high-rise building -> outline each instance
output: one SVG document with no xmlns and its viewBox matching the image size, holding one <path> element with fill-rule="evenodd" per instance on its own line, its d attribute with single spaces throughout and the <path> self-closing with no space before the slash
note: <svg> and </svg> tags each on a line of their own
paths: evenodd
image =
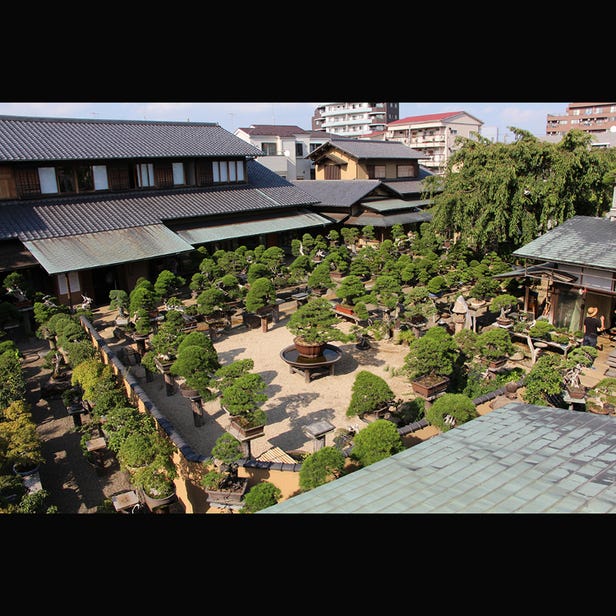
<svg viewBox="0 0 616 616">
<path fill-rule="evenodd" d="M 562 136 L 572 129 L 578 129 L 592 134 L 616 131 L 616 102 L 589 102 L 581 103 L 569 103 L 565 114 L 559 115 L 547 114 L 546 129 L 546 135 Z"/>
<path fill-rule="evenodd" d="M 335 103 L 323 103 L 316 108 L 312 120 L 312 130 L 324 131 L 336 136 L 353 137 L 357 138 L 370 133 L 384 131 L 389 123 L 399 119 L 399 103 L 373 102 L 337 102 Z"/>
</svg>

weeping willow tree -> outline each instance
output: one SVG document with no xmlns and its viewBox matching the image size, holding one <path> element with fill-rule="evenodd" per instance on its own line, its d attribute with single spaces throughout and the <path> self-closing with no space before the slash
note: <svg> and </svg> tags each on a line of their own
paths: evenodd
<svg viewBox="0 0 616 616">
<path fill-rule="evenodd" d="M 424 182 L 425 195 L 434 201 L 432 230 L 446 237 L 458 239 L 474 250 L 482 251 L 493 250 L 501 254 L 506 254 L 533 240 L 538 236 L 574 215 L 603 216 L 610 207 L 613 191 L 613 172 L 616 167 L 616 151 L 612 148 L 590 149 L 591 135 L 578 130 L 572 130 L 557 144 L 541 141 L 526 130 L 509 127 L 516 139 L 510 144 L 494 143 L 478 135 L 471 138 L 458 138 L 459 149 L 450 157 L 445 175 L 428 177 Z"/>
</svg>

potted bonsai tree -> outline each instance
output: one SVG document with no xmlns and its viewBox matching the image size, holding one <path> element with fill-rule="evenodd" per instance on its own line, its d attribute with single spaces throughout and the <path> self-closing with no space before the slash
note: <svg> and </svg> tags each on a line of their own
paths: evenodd
<svg viewBox="0 0 616 616">
<path fill-rule="evenodd" d="M 506 293 L 497 296 L 491 300 L 489 307 L 492 312 L 500 312 L 500 313 L 496 320 L 501 327 L 511 327 L 514 320 L 507 316 L 508 312 L 517 304 L 518 300 L 515 296 Z"/>
<path fill-rule="evenodd" d="M 109 292 L 109 300 L 110 298 L 109 308 L 113 310 L 117 310 L 118 315 L 115 321 L 116 325 L 121 326 L 125 326 L 129 323 L 128 319 L 127 310 L 129 306 L 129 295 L 125 290 L 119 289 L 114 289 Z"/>
<path fill-rule="evenodd" d="M 329 301 L 321 297 L 316 297 L 311 299 L 297 309 L 290 317 L 286 325 L 287 329 L 295 336 L 294 342 L 297 352 L 304 357 L 320 357 L 327 343 L 336 340 L 346 341 L 348 337 L 335 327 L 338 321 L 332 305 Z"/>
<path fill-rule="evenodd" d="M 428 399 L 445 390 L 449 383 L 449 376 L 453 373 L 455 362 L 458 352 L 458 347 L 453 337 L 443 327 L 435 326 L 428 329 L 424 336 L 411 341 L 409 345 L 409 353 L 405 356 L 403 367 L 410 379 L 413 390 L 418 394 Z"/>
<path fill-rule="evenodd" d="M 42 441 L 36 430 L 36 425 L 33 420 L 31 412 L 25 400 L 13 400 L 4 410 L 0 411 L 0 462 L 3 458 L 12 465 L 13 472 L 24 477 L 38 471 L 39 464 L 45 461 L 42 451 Z"/>
<path fill-rule="evenodd" d="M 352 275 L 348 275 L 342 279 L 336 290 L 337 297 L 343 302 L 341 304 L 337 304 L 335 308 L 341 312 L 345 312 L 351 315 L 353 314 L 353 306 L 358 300 L 366 295 L 364 284 L 358 276 Z"/>
<path fill-rule="evenodd" d="M 307 280 L 308 285 L 314 295 L 319 296 L 324 295 L 328 289 L 334 288 L 336 284 L 332 281 L 330 266 L 328 262 L 323 261 L 314 267 Z"/>
<path fill-rule="evenodd" d="M 250 284 L 250 287 L 244 299 L 245 310 L 249 313 L 255 313 L 260 317 L 263 332 L 267 332 L 267 311 L 271 311 L 276 299 L 276 291 L 274 283 L 268 278 L 264 277 L 260 277 Z"/>
<path fill-rule="evenodd" d="M 267 419 L 266 413 L 260 407 L 267 400 L 267 396 L 264 392 L 267 386 L 261 375 L 256 373 L 245 373 L 236 378 L 233 383 L 222 390 L 220 399 L 221 407 L 231 415 L 231 425 L 230 430 L 233 435 L 241 441 L 262 436 Z"/>
<path fill-rule="evenodd" d="M 490 368 L 497 368 L 505 364 L 509 355 L 516 351 L 508 331 L 499 327 L 484 330 L 476 337 L 476 347 L 481 357 L 487 360 Z"/>
<path fill-rule="evenodd" d="M 238 464 L 243 455 L 241 443 L 231 433 L 226 432 L 218 437 L 212 449 L 212 459 L 204 461 L 203 466 L 205 471 L 200 481 L 201 485 L 205 490 L 210 504 L 231 505 L 241 505 L 248 486 L 248 478 L 238 478 Z"/>
<path fill-rule="evenodd" d="M 381 377 L 367 370 L 361 370 L 356 376 L 352 388 L 352 396 L 346 412 L 347 417 L 360 416 L 367 414 L 374 414 L 377 418 L 385 416 L 389 413 L 389 407 L 393 403 L 395 395 L 385 380 Z"/>
</svg>

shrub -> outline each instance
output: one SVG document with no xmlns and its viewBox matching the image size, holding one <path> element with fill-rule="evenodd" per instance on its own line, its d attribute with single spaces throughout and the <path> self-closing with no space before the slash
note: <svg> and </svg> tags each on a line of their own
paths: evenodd
<svg viewBox="0 0 616 616">
<path fill-rule="evenodd" d="M 549 404 L 548 396 L 561 393 L 563 386 L 562 359 L 554 354 L 548 354 L 540 357 L 528 373 L 525 380 L 525 389 L 522 395 L 523 399 L 530 404 L 543 405 Z"/>
<path fill-rule="evenodd" d="M 244 505 L 240 513 L 254 513 L 261 510 L 276 504 L 282 496 L 281 490 L 271 482 L 264 481 L 252 487 L 246 494 L 244 498 Z"/>
<path fill-rule="evenodd" d="M 260 277 L 253 281 L 244 299 L 245 308 L 247 312 L 255 312 L 273 303 L 276 297 L 276 291 L 274 283 L 268 278 L 264 277 Z"/>
<path fill-rule="evenodd" d="M 475 406 L 472 400 L 464 394 L 446 393 L 435 400 L 433 404 L 425 410 L 427 420 L 432 424 L 444 432 L 453 427 L 445 421 L 448 415 L 455 419 L 455 425 L 460 425 L 478 416 Z"/>
<path fill-rule="evenodd" d="M 321 297 L 316 297 L 311 299 L 297 309 L 290 317 L 286 325 L 287 329 L 295 336 L 299 337 L 308 343 L 326 343 L 336 340 L 345 340 L 346 336 L 336 327 L 338 320 L 334 311 L 333 307 L 329 301 Z"/>
<path fill-rule="evenodd" d="M 394 393 L 383 378 L 366 370 L 361 370 L 356 376 L 352 388 L 352 395 L 351 400 L 346 412 L 347 416 L 351 417 L 371 412 L 381 408 L 385 404 L 394 400 Z"/>
<path fill-rule="evenodd" d="M 453 373 L 455 360 L 458 353 L 458 347 L 452 336 L 443 328 L 436 326 L 428 329 L 424 336 L 411 341 L 409 345 L 409 352 L 404 359 L 404 368 L 411 379 L 430 374 L 448 376 Z"/>
<path fill-rule="evenodd" d="M 363 466 L 367 466 L 401 451 L 404 450 L 402 439 L 396 427 L 392 422 L 382 419 L 378 419 L 361 430 L 357 434 L 354 438 L 353 448 L 351 454 L 351 458 L 358 461 Z"/>
<path fill-rule="evenodd" d="M 299 486 L 302 491 L 307 491 L 324 484 L 339 477 L 344 467 L 345 461 L 344 455 L 338 448 L 330 446 L 325 446 L 306 457 L 302 464 L 299 474 Z"/>
</svg>

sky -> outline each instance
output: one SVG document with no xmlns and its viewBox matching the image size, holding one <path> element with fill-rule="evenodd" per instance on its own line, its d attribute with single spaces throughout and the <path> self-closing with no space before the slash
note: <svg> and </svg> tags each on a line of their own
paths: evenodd
<svg viewBox="0 0 616 616">
<path fill-rule="evenodd" d="M 307 130 L 311 129 L 311 119 L 318 102 L 150 102 L 114 102 L 93 103 L 80 101 L 75 103 L 67 102 L 16 102 L 0 103 L 0 115 L 104 119 L 215 122 L 230 132 L 255 124 L 294 125 Z M 483 122 L 482 132 L 489 126 L 494 134 L 498 130 L 498 141 L 512 141 L 510 126 L 526 130 L 537 136 L 545 135 L 546 119 L 548 114 L 555 115 L 565 114 L 568 103 L 544 102 L 400 102 L 400 119 L 410 116 L 456 111 L 464 111 Z"/>
</svg>

